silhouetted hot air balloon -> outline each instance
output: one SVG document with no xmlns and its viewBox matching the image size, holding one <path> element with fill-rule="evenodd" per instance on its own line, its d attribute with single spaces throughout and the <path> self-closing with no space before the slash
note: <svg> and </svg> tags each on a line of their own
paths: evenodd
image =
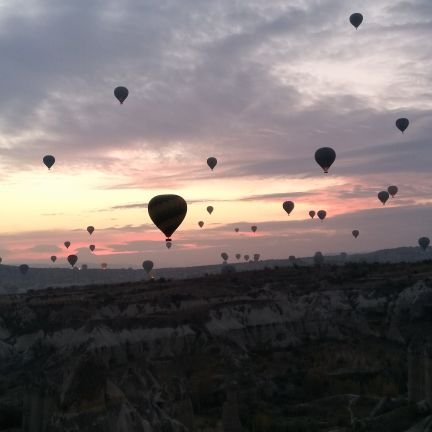
<svg viewBox="0 0 432 432">
<path fill-rule="evenodd" d="M 326 217 L 326 213 L 327 214 L 325 210 L 319 210 L 317 213 L 317 215 L 322 222 Z"/>
<path fill-rule="evenodd" d="M 254 258 L 253 256 L 255 262 L 258 262 L 260 258 L 260 254 L 256 253 L 258 254 L 254 254 Z"/>
<path fill-rule="evenodd" d="M 108 266 L 108 264 L 106 263 L 101 263 L 101 266 L 102 270 L 106 270 Z"/>
<path fill-rule="evenodd" d="M 290 255 L 288 260 L 289 260 L 290 263 L 295 263 L 296 259 L 297 258 L 293 255 Z"/>
<path fill-rule="evenodd" d="M 388 193 L 393 197 L 397 194 L 398 190 L 398 187 L 393 185 L 388 187 Z"/>
<path fill-rule="evenodd" d="M 229 257 L 227 253 L 226 252 L 222 252 L 224 253 L 221 253 L 221 256 L 224 261 L 227 261 Z"/>
<path fill-rule="evenodd" d="M 94 231 L 96 229 L 92 226 L 88 226 L 87 228 L 87 232 L 91 235 Z"/>
<path fill-rule="evenodd" d="M 418 243 L 423 250 L 426 250 L 428 247 L 430 243 L 430 239 L 427 237 L 422 237 L 418 239 Z"/>
<path fill-rule="evenodd" d="M 167 241 L 166 244 L 166 246 L 169 250 L 172 246 L 172 245 L 171 241 Z"/>
<path fill-rule="evenodd" d="M 324 173 L 328 173 L 328 171 L 331 166 L 334 162 L 336 158 L 336 154 L 334 150 L 332 148 L 328 147 L 324 147 L 319 149 L 315 152 L 315 159 L 316 161 L 321 167 L 324 171 Z"/>
<path fill-rule="evenodd" d="M 29 270 L 29 266 L 27 264 L 23 264 L 19 266 L 19 271 L 22 273 L 20 274 L 26 275 Z"/>
<path fill-rule="evenodd" d="M 143 260 L 142 266 L 143 268 L 146 272 L 148 275 L 152 270 L 154 265 L 153 261 L 149 260 L 145 260 L 144 262 Z"/>
<path fill-rule="evenodd" d="M 309 215 L 313 220 L 314 216 L 315 218 L 316 212 L 312 210 L 310 212 L 309 210 Z"/>
<path fill-rule="evenodd" d="M 244 255 L 244 259 L 245 261 L 249 261 L 249 255 Z"/>
<path fill-rule="evenodd" d="M 286 212 L 289 216 L 290 214 L 294 208 L 294 202 L 290 201 L 285 201 L 283 204 L 283 208 Z"/>
<path fill-rule="evenodd" d="M 0 265 L 2 262 L 2 257 L 0 257 Z"/>
<path fill-rule="evenodd" d="M 204 226 L 204 222 L 203 221 L 199 221 L 198 224 L 201 228 Z"/>
<path fill-rule="evenodd" d="M 54 165 L 55 161 L 55 157 L 51 155 L 47 155 L 43 157 L 43 162 L 48 168 L 49 169 Z"/>
<path fill-rule="evenodd" d="M 323 264 L 324 260 L 324 256 L 323 256 L 322 252 L 318 251 L 319 252 L 316 252 L 313 259 L 314 259 L 314 264 L 318 267 L 319 267 Z"/>
<path fill-rule="evenodd" d="M 217 159 L 214 157 L 209 157 L 207 160 L 207 164 L 211 169 L 212 170 L 214 169 L 217 164 Z"/>
<path fill-rule="evenodd" d="M 382 203 L 384 206 L 385 204 L 389 198 L 389 193 L 386 191 L 380 191 L 378 194 L 378 198 Z"/>
<path fill-rule="evenodd" d="M 171 241 L 170 238 L 185 218 L 187 211 L 187 203 L 181 196 L 168 194 L 166 195 L 159 195 L 152 198 L 148 204 L 148 212 L 150 217 L 156 226 L 163 232 L 166 237 L 166 241 Z"/>
<path fill-rule="evenodd" d="M 123 103 L 126 99 L 128 96 L 129 92 L 127 88 L 122 86 L 121 86 L 114 88 L 114 93 L 115 97 L 119 100 L 120 104 L 124 104 Z"/>
<path fill-rule="evenodd" d="M 357 238 L 359 234 L 359 230 L 354 230 L 353 229 L 352 234 L 354 237 L 355 238 Z"/>
<path fill-rule="evenodd" d="M 239 228 L 235 227 L 237 228 L 234 228 L 234 231 L 238 233 L 239 232 Z"/>
<path fill-rule="evenodd" d="M 408 128 L 409 124 L 409 120 L 406 118 L 398 118 L 395 123 L 397 128 L 403 133 Z"/>
<path fill-rule="evenodd" d="M 74 267 L 74 266 L 78 260 L 78 257 L 77 256 L 72 254 L 73 255 L 69 255 L 67 258 L 68 261 L 71 266 Z"/>
<path fill-rule="evenodd" d="M 54 263 L 57 259 L 57 257 L 55 256 L 51 256 L 51 261 Z"/>
<path fill-rule="evenodd" d="M 237 254 L 235 255 L 237 260 L 239 260 L 241 258 L 241 254 Z"/>
<path fill-rule="evenodd" d="M 257 226 L 251 226 L 252 233 L 253 231 L 255 233 L 257 230 Z"/>
<path fill-rule="evenodd" d="M 363 15 L 360 13 L 354 13 L 350 16 L 349 20 L 352 25 L 357 29 L 359 27 L 363 20 Z"/>
<path fill-rule="evenodd" d="M 207 208 L 207 212 L 210 214 L 212 214 L 213 210 L 214 210 L 213 206 L 208 206 Z"/>
<path fill-rule="evenodd" d="M 93 252 L 95 249 L 95 244 L 94 246 L 93 244 L 89 246 L 89 249 Z"/>
<path fill-rule="evenodd" d="M 71 244 L 71 242 L 69 241 L 65 241 L 64 244 L 65 247 L 68 248 L 69 248 L 69 247 Z"/>
</svg>

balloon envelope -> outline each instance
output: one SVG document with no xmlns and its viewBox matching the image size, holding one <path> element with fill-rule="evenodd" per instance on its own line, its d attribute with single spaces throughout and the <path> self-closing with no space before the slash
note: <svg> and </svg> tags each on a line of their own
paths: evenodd
<svg viewBox="0 0 432 432">
<path fill-rule="evenodd" d="M 252 233 L 253 231 L 255 233 L 257 230 L 257 226 L 251 226 Z"/>
<path fill-rule="evenodd" d="M 148 212 L 150 217 L 154 223 L 165 235 L 168 242 L 172 235 L 184 220 L 187 212 L 187 203 L 181 196 L 170 194 L 165 195 L 159 195 L 152 198 L 148 204 Z"/>
<path fill-rule="evenodd" d="M 115 97 L 119 100 L 120 104 L 124 104 L 123 103 L 126 99 L 128 96 L 129 92 L 127 88 L 122 86 L 121 86 L 114 88 L 114 93 Z"/>
<path fill-rule="evenodd" d="M 406 118 L 398 118 L 395 123 L 397 128 L 403 133 L 408 127 L 409 125 L 409 120 Z"/>
<path fill-rule="evenodd" d="M 167 241 L 166 244 L 166 246 L 169 250 L 172 246 L 172 245 L 171 241 Z"/>
<path fill-rule="evenodd" d="M 388 193 L 393 197 L 397 194 L 398 190 L 398 187 L 393 185 L 388 187 Z"/>
<path fill-rule="evenodd" d="M 106 263 L 101 263 L 101 268 L 104 270 L 106 270 L 108 266 L 108 264 Z"/>
<path fill-rule="evenodd" d="M 94 232 L 95 228 L 93 226 L 89 226 L 88 225 L 87 230 L 90 235 Z"/>
<path fill-rule="evenodd" d="M 51 256 L 51 261 L 54 263 L 57 259 L 57 257 L 55 256 Z"/>
<path fill-rule="evenodd" d="M 249 255 L 244 255 L 244 260 L 247 261 L 249 260 Z"/>
<path fill-rule="evenodd" d="M 378 193 L 378 198 L 382 203 L 384 206 L 385 204 L 389 198 L 389 193 L 386 191 L 382 191 Z"/>
<path fill-rule="evenodd" d="M 198 224 L 201 228 L 203 227 L 204 223 L 203 221 L 199 221 Z"/>
<path fill-rule="evenodd" d="M 67 257 L 67 259 L 69 263 L 72 267 L 75 265 L 78 260 L 78 257 L 77 256 L 72 254 Z"/>
<path fill-rule="evenodd" d="M 426 250 L 430 243 L 430 239 L 427 237 L 422 237 L 418 239 L 418 243 L 423 250 Z"/>
<path fill-rule="evenodd" d="M 239 260 L 241 258 L 241 254 L 237 254 L 235 255 L 237 260 Z"/>
<path fill-rule="evenodd" d="M 210 214 L 212 214 L 213 210 L 214 210 L 213 206 L 208 206 L 207 208 L 207 212 Z"/>
<path fill-rule="evenodd" d="M 363 15 L 360 13 L 353 13 L 350 17 L 349 19 L 351 24 L 357 29 L 359 27 L 363 20 Z"/>
<path fill-rule="evenodd" d="M 149 274 L 153 268 L 154 264 L 153 261 L 149 260 L 144 260 L 142 264 L 143 269 Z"/>
<path fill-rule="evenodd" d="M 326 211 L 324 210 L 320 210 L 317 212 L 317 216 L 318 216 L 320 220 L 324 220 L 326 217 Z"/>
<path fill-rule="evenodd" d="M 49 169 L 54 165 L 55 161 L 55 160 L 54 156 L 50 155 L 47 155 L 43 157 L 43 162 L 48 168 Z"/>
<path fill-rule="evenodd" d="M 314 216 L 315 218 L 316 212 L 312 210 L 310 212 L 309 210 L 309 215 L 313 220 Z"/>
<path fill-rule="evenodd" d="M 258 262 L 260 258 L 260 254 L 254 254 L 254 261 L 257 262 Z"/>
<path fill-rule="evenodd" d="M 67 242 L 64 242 L 65 247 L 68 248 L 69 248 L 70 244 L 71 244 L 70 241 L 65 241 Z"/>
<path fill-rule="evenodd" d="M 21 273 L 21 274 L 25 275 L 29 270 L 29 266 L 27 264 L 23 264 L 19 266 L 19 270 Z"/>
<path fill-rule="evenodd" d="M 221 253 L 221 256 L 224 261 L 227 261 L 229 257 L 227 253 L 226 252 L 222 252 L 224 253 Z"/>
<path fill-rule="evenodd" d="M 95 250 L 95 245 L 90 245 L 89 248 L 92 252 Z"/>
<path fill-rule="evenodd" d="M 235 230 L 234 228 L 235 232 L 239 232 L 239 228 L 235 228 Z"/>
<path fill-rule="evenodd" d="M 328 170 L 330 167 L 334 162 L 336 158 L 336 154 L 334 150 L 332 148 L 328 147 L 324 147 L 319 149 L 315 152 L 315 159 L 316 161 L 321 167 L 324 171 L 324 173 L 328 173 Z"/>
<path fill-rule="evenodd" d="M 290 201 L 285 201 L 283 204 L 283 208 L 286 212 L 289 216 L 290 214 L 294 208 L 294 202 Z"/>
<path fill-rule="evenodd" d="M 359 231 L 358 230 L 354 230 L 353 229 L 352 234 L 354 237 L 355 238 L 357 238 L 359 234 Z"/>
<path fill-rule="evenodd" d="M 207 160 L 207 164 L 211 169 L 212 170 L 214 169 L 217 164 L 217 159 L 214 157 L 209 157 Z"/>
</svg>

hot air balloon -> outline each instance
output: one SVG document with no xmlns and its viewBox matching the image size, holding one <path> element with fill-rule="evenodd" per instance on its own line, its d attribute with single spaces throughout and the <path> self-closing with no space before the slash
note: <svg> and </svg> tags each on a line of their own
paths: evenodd
<svg viewBox="0 0 432 432">
<path fill-rule="evenodd" d="M 106 270 L 108 266 L 108 264 L 106 263 L 101 263 L 101 268 L 104 270 Z"/>
<path fill-rule="evenodd" d="M 54 263 L 57 259 L 57 257 L 55 256 L 51 256 L 51 261 Z"/>
<path fill-rule="evenodd" d="M 324 257 L 322 253 L 318 251 L 319 252 L 316 252 L 313 259 L 314 259 L 314 264 L 319 267 L 320 266 L 322 265 L 324 261 Z"/>
<path fill-rule="evenodd" d="M 234 228 L 234 231 L 238 233 L 239 232 L 239 228 L 235 227 L 237 228 Z"/>
<path fill-rule="evenodd" d="M 426 250 L 428 247 L 430 243 L 430 239 L 427 237 L 422 237 L 418 239 L 418 243 L 423 250 Z"/>
<path fill-rule="evenodd" d="M 93 252 L 95 249 L 95 244 L 94 246 L 93 244 L 89 246 L 89 249 Z"/>
<path fill-rule="evenodd" d="M 316 212 L 312 210 L 310 212 L 309 210 L 309 215 L 313 220 L 314 216 L 315 218 Z"/>
<path fill-rule="evenodd" d="M 88 226 L 87 228 L 87 232 L 91 235 L 94 231 L 96 229 L 92 226 Z"/>
<path fill-rule="evenodd" d="M 171 241 L 167 241 L 166 244 L 166 246 L 169 250 L 172 246 L 172 245 Z"/>
<path fill-rule="evenodd" d="M 389 198 L 389 193 L 386 191 L 382 191 L 378 193 L 378 198 L 382 203 L 384 206 L 385 204 Z"/>
<path fill-rule="evenodd" d="M 294 202 L 290 201 L 285 201 L 283 204 L 283 208 L 286 212 L 289 216 L 290 214 L 294 208 Z"/>
<path fill-rule="evenodd" d="M 207 212 L 210 214 L 212 214 L 213 210 L 214 210 L 213 206 L 208 206 L 207 208 Z"/>
<path fill-rule="evenodd" d="M 319 210 L 317 213 L 317 215 L 322 222 L 326 217 L 326 213 L 327 214 L 325 210 Z"/>
<path fill-rule="evenodd" d="M 221 253 L 221 256 L 224 261 L 227 261 L 229 257 L 227 253 L 226 252 L 222 252 L 224 253 Z"/>
<path fill-rule="evenodd" d="M 252 233 L 253 231 L 255 233 L 257 230 L 257 226 L 251 226 Z"/>
<path fill-rule="evenodd" d="M 254 254 L 254 258 L 253 256 L 255 262 L 258 262 L 260 258 L 260 254 Z"/>
<path fill-rule="evenodd" d="M 71 245 L 70 241 L 65 241 L 64 244 L 65 247 L 68 248 L 69 248 L 70 244 Z"/>
<path fill-rule="evenodd" d="M 187 211 L 187 202 L 180 196 L 167 194 L 169 195 L 159 195 L 152 198 L 148 204 L 148 212 L 150 217 L 156 226 L 163 232 L 166 237 L 166 241 L 171 241 L 170 238 L 185 218 Z"/>
<path fill-rule="evenodd" d="M 129 92 L 127 88 L 122 86 L 121 86 L 114 88 L 114 93 L 115 97 L 119 100 L 120 104 L 124 104 L 123 103 L 126 99 L 128 96 Z"/>
<path fill-rule="evenodd" d="M 249 261 L 249 255 L 244 255 L 244 259 L 245 261 Z"/>
<path fill-rule="evenodd" d="M 27 264 L 23 264 L 18 267 L 20 272 L 22 273 L 20 274 L 26 275 L 29 270 L 29 266 Z"/>
<path fill-rule="evenodd" d="M 241 254 L 237 254 L 235 255 L 237 260 L 239 260 L 241 258 Z"/>
<path fill-rule="evenodd" d="M 0 257 L 0 265 L 2 262 L 2 257 Z"/>
<path fill-rule="evenodd" d="M 353 13 L 350 17 L 349 19 L 351 24 L 357 29 L 359 27 L 363 20 L 363 15 L 360 13 Z"/>
<path fill-rule="evenodd" d="M 288 260 L 290 261 L 288 262 L 294 263 L 296 261 L 296 257 L 294 255 L 290 255 Z"/>
<path fill-rule="evenodd" d="M 201 228 L 204 226 L 204 222 L 203 221 L 199 221 L 198 224 Z"/>
<path fill-rule="evenodd" d="M 393 185 L 388 187 L 388 193 L 393 197 L 397 194 L 398 190 L 398 187 Z"/>
<path fill-rule="evenodd" d="M 319 149 L 315 152 L 315 159 L 316 161 L 321 167 L 324 171 L 324 173 L 328 173 L 328 171 L 331 166 L 334 162 L 336 158 L 336 154 L 334 150 L 328 147 L 324 147 Z"/>
<path fill-rule="evenodd" d="M 217 164 L 217 159 L 214 157 L 209 157 L 207 160 L 207 164 L 211 169 L 212 170 L 214 169 Z"/>
<path fill-rule="evenodd" d="M 143 269 L 145 270 L 147 274 L 149 274 L 153 268 L 154 264 L 153 261 L 149 260 L 144 260 L 142 264 Z"/>
<path fill-rule="evenodd" d="M 408 128 L 409 124 L 409 120 L 406 118 L 398 118 L 395 123 L 397 128 L 403 133 Z"/>
<path fill-rule="evenodd" d="M 55 160 L 54 156 L 50 155 L 47 155 L 43 157 L 43 162 L 48 168 L 49 169 L 54 165 L 55 161 Z"/>
<path fill-rule="evenodd" d="M 354 230 L 353 229 L 352 234 L 354 237 L 355 238 L 357 238 L 359 234 L 359 230 Z"/>
<path fill-rule="evenodd" d="M 78 257 L 77 256 L 72 254 L 73 255 L 69 255 L 67 258 L 68 261 L 71 266 L 74 267 L 74 266 L 78 260 Z"/>
</svg>

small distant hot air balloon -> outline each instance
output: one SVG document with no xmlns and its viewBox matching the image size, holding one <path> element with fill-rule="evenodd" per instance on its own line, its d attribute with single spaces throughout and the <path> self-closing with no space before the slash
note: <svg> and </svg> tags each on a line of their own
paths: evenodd
<svg viewBox="0 0 432 432">
<path fill-rule="evenodd" d="M 214 157 L 209 157 L 207 160 L 207 164 L 211 169 L 212 170 L 214 169 L 217 164 L 217 159 Z"/>
<path fill-rule="evenodd" d="M 106 263 L 101 263 L 101 268 L 104 270 L 106 270 L 108 266 L 108 264 Z"/>
<path fill-rule="evenodd" d="M 310 212 L 309 210 L 309 215 L 313 220 L 314 216 L 315 218 L 316 212 L 312 210 Z"/>
<path fill-rule="evenodd" d="M 356 29 L 357 30 L 363 20 L 363 15 L 360 13 L 354 13 L 349 17 L 350 22 Z"/>
<path fill-rule="evenodd" d="M 238 253 L 235 255 L 237 260 L 239 260 L 241 258 L 241 254 Z"/>
<path fill-rule="evenodd" d="M 224 261 L 227 261 L 229 257 L 227 253 L 226 252 L 222 252 L 224 253 L 221 253 L 221 256 Z"/>
<path fill-rule="evenodd" d="M 207 212 L 210 214 L 212 214 L 213 210 L 214 210 L 213 206 L 208 206 L 207 208 Z"/>
<path fill-rule="evenodd" d="M 355 238 L 357 238 L 359 234 L 359 230 L 354 230 L 353 229 L 352 234 L 354 237 Z"/>
<path fill-rule="evenodd" d="M 163 232 L 166 237 L 166 241 L 171 241 L 170 238 L 183 221 L 187 212 L 187 203 L 182 197 L 177 195 L 168 194 L 166 195 L 159 195 L 152 198 L 148 204 L 148 212 L 150 217 L 156 226 Z"/>
<path fill-rule="evenodd" d="M 0 265 L 2 262 L 2 257 L 0 257 Z"/>
<path fill-rule="evenodd" d="M 294 202 L 290 201 L 285 201 L 283 204 L 283 208 L 286 212 L 289 216 L 290 214 L 294 208 Z"/>
<path fill-rule="evenodd" d="M 319 267 L 320 266 L 322 265 L 324 261 L 324 257 L 322 253 L 323 252 L 317 251 L 319 252 L 316 252 L 313 259 L 314 259 L 314 264 Z"/>
<path fill-rule="evenodd" d="M 167 241 L 166 244 L 166 246 L 169 250 L 172 246 L 172 242 L 171 241 Z"/>
<path fill-rule="evenodd" d="M 91 235 L 94 231 L 96 229 L 92 226 L 88 226 L 87 228 L 87 232 Z"/>
<path fill-rule="evenodd" d="M 56 262 L 57 258 L 56 256 L 51 256 L 51 260 L 53 263 Z"/>
<path fill-rule="evenodd" d="M 20 274 L 26 275 L 29 270 L 29 266 L 27 264 L 23 264 L 18 267 L 20 272 L 22 273 Z"/>
<path fill-rule="evenodd" d="M 245 261 L 249 261 L 249 257 L 250 259 L 249 255 L 244 255 L 244 259 Z"/>
<path fill-rule="evenodd" d="M 334 162 L 336 158 L 336 154 L 334 150 L 332 148 L 328 147 L 324 147 L 319 149 L 315 152 L 315 159 L 316 161 L 321 167 L 324 171 L 324 173 L 328 173 L 328 171 L 331 166 Z"/>
<path fill-rule="evenodd" d="M 327 214 L 325 210 L 319 210 L 317 213 L 318 218 L 322 221 L 325 219 Z"/>
<path fill-rule="evenodd" d="M 127 88 L 122 86 L 121 86 L 114 88 L 114 93 L 115 97 L 119 100 L 120 104 L 124 104 L 123 103 L 126 99 L 128 96 L 129 92 Z"/>
<path fill-rule="evenodd" d="M 153 261 L 149 260 L 145 260 L 144 262 L 143 260 L 142 266 L 143 268 L 146 272 L 148 275 L 152 270 L 154 265 Z"/>
<path fill-rule="evenodd" d="M 69 247 L 71 244 L 71 242 L 69 241 L 65 241 L 64 244 L 65 247 L 68 248 L 69 248 Z"/>
<path fill-rule="evenodd" d="M 55 161 L 55 157 L 51 155 L 47 155 L 43 157 L 43 162 L 48 168 L 49 169 L 54 165 Z"/>
<path fill-rule="evenodd" d="M 234 231 L 238 233 L 239 232 L 239 228 L 235 227 L 237 228 L 234 228 Z"/>
<path fill-rule="evenodd" d="M 260 254 L 256 253 L 258 254 L 254 254 L 254 258 L 253 256 L 255 262 L 258 262 L 260 258 Z"/>
<path fill-rule="evenodd" d="M 418 239 L 418 243 L 423 250 L 426 250 L 428 247 L 430 243 L 430 239 L 427 237 L 422 237 Z"/>
<path fill-rule="evenodd" d="M 395 123 L 397 128 L 403 133 L 408 128 L 409 124 L 409 120 L 406 118 L 398 118 Z"/>
<path fill-rule="evenodd" d="M 382 203 L 384 206 L 385 204 L 389 198 L 389 193 L 386 191 L 380 191 L 378 194 L 378 198 Z"/>
<path fill-rule="evenodd" d="M 398 190 L 398 187 L 393 185 L 388 187 L 388 193 L 393 197 L 397 194 Z"/>
<path fill-rule="evenodd" d="M 203 221 L 199 221 L 198 224 L 201 228 L 204 226 L 204 222 Z"/>
<path fill-rule="evenodd" d="M 290 263 L 295 263 L 296 259 L 297 258 L 293 255 L 290 255 L 288 260 L 289 260 Z"/>
<path fill-rule="evenodd" d="M 71 266 L 74 267 L 74 266 L 78 260 L 78 257 L 77 256 L 72 254 L 73 255 L 69 255 L 67 258 L 68 261 Z"/>
<path fill-rule="evenodd" d="M 257 226 L 251 226 L 252 233 L 253 231 L 255 233 L 257 230 Z"/>
<path fill-rule="evenodd" d="M 91 244 L 93 245 L 89 245 L 89 249 L 93 252 L 95 249 L 95 245 Z"/>
</svg>

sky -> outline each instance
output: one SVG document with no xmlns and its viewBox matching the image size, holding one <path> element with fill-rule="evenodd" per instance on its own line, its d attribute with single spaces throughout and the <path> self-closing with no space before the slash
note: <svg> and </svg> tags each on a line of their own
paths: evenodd
<svg viewBox="0 0 432 432">
<path fill-rule="evenodd" d="M 420 236 L 432 236 L 432 184 L 429 176 L 432 157 L 432 2 L 428 0 L 270 0 L 128 0 L 122 1 L 0 0 L 0 55 L 2 60 L 0 87 L 0 194 L 3 205 L 0 226 L 0 253 L 4 264 L 63 267 L 67 254 L 77 253 L 81 265 L 98 266 L 104 261 L 111 267 L 140 267 L 143 260 L 152 259 L 157 267 L 201 265 L 221 262 L 222 251 L 231 255 L 260 253 L 262 259 L 312 255 L 319 250 L 325 254 L 362 252 L 391 247 L 416 245 Z M 188 203 L 187 217 L 173 236 L 173 248 L 167 250 L 163 234 L 153 225 L 146 207 L 152 196 L 166 193 L 180 194 Z M 328 146 L 338 155 L 328 175 L 313 160 L 316 149 Z M 400 192 L 383 207 L 376 194 L 394 183 Z M 130 95 L 121 106 L 112 93 L 116 86 L 127 86 Z M 348 21 L 353 12 L 362 12 L 365 19 L 357 31 Z M 394 125 L 398 117 L 408 117 L 410 125 L 403 135 Z M 50 171 L 41 162 L 45 154 L 55 155 L 56 163 Z M 308 211 L 327 210 L 325 221 L 309 218 Z M 296 206 L 289 217 L 281 206 L 284 201 L 293 200 Z M 219 160 L 212 172 L 205 162 L 211 155 Z M 85 229 L 89 224 L 96 228 L 91 237 Z M 356 241 L 350 233 L 354 228 L 361 232 Z M 216 209 L 210 216 L 205 209 L 209 204 Z M 55 265 L 49 260 L 51 254 L 59 257 Z M 255 235 L 250 231 L 251 224 L 259 226 Z M 62 242 L 67 240 L 72 243 L 67 251 Z M 89 244 L 97 246 L 91 254 Z"/>
</svg>

